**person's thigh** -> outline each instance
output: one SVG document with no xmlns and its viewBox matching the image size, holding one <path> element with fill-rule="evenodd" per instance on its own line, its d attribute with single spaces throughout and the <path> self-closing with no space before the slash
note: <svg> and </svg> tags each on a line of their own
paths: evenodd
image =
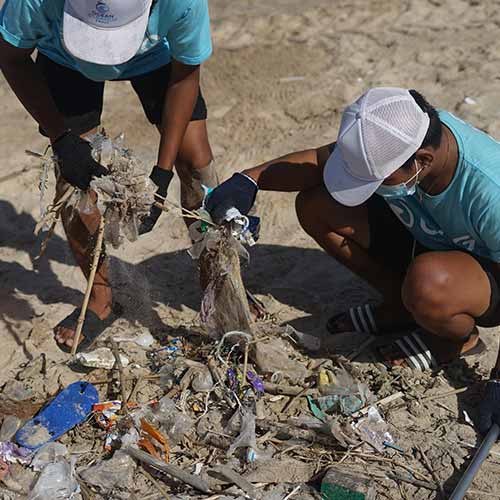
<svg viewBox="0 0 500 500">
<path fill-rule="evenodd" d="M 104 82 L 96 82 L 88 79 L 80 73 L 56 63 L 42 54 L 38 53 L 36 63 L 46 80 L 49 90 L 59 112 L 64 116 L 65 126 L 76 134 L 83 135 L 98 127 L 100 123 L 103 105 Z M 41 135 L 48 135 L 40 128 Z"/>
<path fill-rule="evenodd" d="M 451 317 L 461 314 L 465 314 L 477 319 L 483 316 L 490 306 L 491 292 L 490 278 L 480 262 L 473 256 L 467 253 L 459 251 L 428 251 L 415 258 L 408 270 L 402 289 L 403 301 L 410 311 L 416 312 L 421 316 L 426 316 L 430 318 Z"/>
</svg>

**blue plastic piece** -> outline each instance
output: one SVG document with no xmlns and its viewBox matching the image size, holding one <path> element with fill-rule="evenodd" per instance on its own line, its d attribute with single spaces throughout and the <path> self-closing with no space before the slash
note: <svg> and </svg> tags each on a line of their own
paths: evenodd
<svg viewBox="0 0 500 500">
<path fill-rule="evenodd" d="M 88 382 L 83 381 L 79 381 L 70 385 L 63 390 L 32 419 L 25 424 L 16 434 L 15 438 L 17 443 L 21 446 L 32 450 L 36 450 L 48 442 L 54 441 L 74 427 L 86 420 L 91 411 L 94 404 L 98 403 L 99 397 L 96 388 Z"/>
</svg>

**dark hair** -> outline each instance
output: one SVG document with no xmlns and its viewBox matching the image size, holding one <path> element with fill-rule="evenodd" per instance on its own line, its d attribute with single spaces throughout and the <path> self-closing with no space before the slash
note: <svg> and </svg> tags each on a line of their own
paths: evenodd
<svg viewBox="0 0 500 500">
<path fill-rule="evenodd" d="M 436 109 L 428 102 L 424 96 L 414 89 L 409 90 L 409 92 L 421 109 L 429 115 L 430 121 L 428 129 L 420 148 L 431 147 L 435 149 L 441 144 L 442 132 L 442 125 Z M 405 162 L 404 167 L 410 167 L 416 157 L 416 152 Z"/>
</svg>

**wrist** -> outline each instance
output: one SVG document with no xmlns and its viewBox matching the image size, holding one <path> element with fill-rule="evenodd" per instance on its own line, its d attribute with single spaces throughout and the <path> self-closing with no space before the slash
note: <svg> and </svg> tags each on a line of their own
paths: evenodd
<svg viewBox="0 0 500 500">
<path fill-rule="evenodd" d="M 257 176 L 255 172 L 252 172 L 252 170 L 246 170 L 239 173 L 248 179 L 254 184 L 257 189 L 259 188 L 258 183 L 258 174 Z"/>
</svg>

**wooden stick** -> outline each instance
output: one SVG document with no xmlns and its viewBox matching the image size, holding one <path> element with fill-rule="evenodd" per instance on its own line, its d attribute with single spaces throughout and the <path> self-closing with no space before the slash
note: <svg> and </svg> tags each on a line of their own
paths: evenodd
<svg viewBox="0 0 500 500">
<path fill-rule="evenodd" d="M 142 468 L 142 473 L 148 478 L 153 485 L 160 493 L 162 495 L 163 495 L 164 500 L 169 500 L 170 496 L 164 486 L 159 483 L 161 482 L 157 480 L 144 468 Z"/>
<path fill-rule="evenodd" d="M 382 406 L 388 404 L 393 401 L 399 399 L 404 396 L 404 392 L 397 392 L 368 405 L 360 410 L 352 414 L 352 418 L 357 418 L 364 415 L 368 413 L 369 408 L 372 406 Z"/>
<path fill-rule="evenodd" d="M 124 451 L 137 460 L 145 463 L 156 469 L 169 475 L 183 482 L 204 493 L 211 493 L 207 483 L 200 477 L 188 473 L 173 464 L 167 464 L 161 460 L 155 458 L 143 451 L 129 446 Z"/>
<path fill-rule="evenodd" d="M 128 413 L 126 393 L 125 390 L 125 380 L 123 367 L 122 363 L 117 342 L 113 339 L 111 339 L 111 343 L 113 354 L 115 358 L 115 364 L 119 371 L 120 387 L 122 401 L 121 408 L 119 413 L 124 414 Z"/>
<path fill-rule="evenodd" d="M 219 465 L 214 470 L 220 474 L 226 479 L 237 486 L 253 499 L 257 498 L 257 493 L 255 489 L 251 483 L 229 467 L 228 465 Z"/>
<path fill-rule="evenodd" d="M 418 445 L 416 447 L 418 450 L 423 460 L 426 467 L 430 473 L 433 479 L 439 488 L 440 494 L 443 500 L 446 500 L 446 495 L 442 484 L 436 473 L 433 468 L 429 460 L 422 447 Z"/>
<path fill-rule="evenodd" d="M 245 343 L 244 355 L 243 376 L 242 384 L 242 388 L 246 386 L 247 384 L 247 377 L 248 363 L 248 359 L 249 345 L 247 341 Z"/>
<path fill-rule="evenodd" d="M 99 224 L 96 244 L 94 250 L 94 254 L 88 280 L 85 294 L 79 318 L 78 317 L 77 327 L 72 347 L 71 354 L 74 357 L 76 353 L 83 327 L 85 317 L 97 269 L 103 243 L 105 224 L 105 218 L 103 214 L 101 216 Z"/>
</svg>

